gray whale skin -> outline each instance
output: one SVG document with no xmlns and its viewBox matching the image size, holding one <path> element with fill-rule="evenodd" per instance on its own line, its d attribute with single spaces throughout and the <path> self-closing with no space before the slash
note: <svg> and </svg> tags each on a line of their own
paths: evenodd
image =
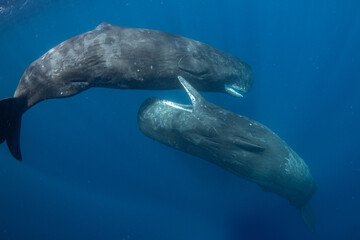
<svg viewBox="0 0 360 240">
<path fill-rule="evenodd" d="M 207 91 L 226 92 L 235 96 L 239 96 L 250 89 L 252 84 L 252 75 L 249 65 L 237 58 L 203 43 L 180 36 L 164 32 L 154 30 L 130 28 L 116 26 L 106 23 L 102 23 L 95 29 L 77 36 L 65 41 L 51 49 L 27 68 L 19 82 L 13 98 L 4 99 L 0 101 L 0 144 L 6 140 L 10 151 L 16 159 L 21 160 L 20 142 L 19 138 L 22 114 L 32 106 L 45 99 L 69 97 L 93 87 L 98 87 L 124 89 L 173 89 L 181 87 L 177 79 L 177 75 L 184 75 L 198 90 Z"/>
<path fill-rule="evenodd" d="M 241 177 L 257 184 L 264 190 L 275 193 L 289 200 L 289 202 L 301 211 L 305 223 L 311 230 L 315 232 L 315 221 L 308 203 L 317 188 L 316 184 L 305 162 L 278 136 L 268 128 L 258 122 L 237 114 L 206 101 L 185 79 L 179 76 L 180 81 L 191 99 L 192 105 L 184 105 L 165 100 L 154 98 L 147 99 L 141 106 L 138 113 L 138 122 L 140 130 L 147 136 L 171 147 L 207 160 Z"/>
</svg>

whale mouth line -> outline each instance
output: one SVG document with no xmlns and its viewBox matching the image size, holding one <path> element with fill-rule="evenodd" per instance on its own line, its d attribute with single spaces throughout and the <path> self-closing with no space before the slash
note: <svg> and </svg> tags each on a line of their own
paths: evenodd
<svg viewBox="0 0 360 240">
<path fill-rule="evenodd" d="M 241 97 L 242 99 L 244 92 L 245 94 L 245 91 L 237 86 L 233 84 L 225 84 L 225 92 L 235 97 Z"/>
<path fill-rule="evenodd" d="M 192 112 L 193 110 L 193 106 L 191 105 L 182 104 L 174 102 L 167 100 L 161 100 L 163 103 L 171 107 L 181 110 L 189 112 Z"/>
</svg>

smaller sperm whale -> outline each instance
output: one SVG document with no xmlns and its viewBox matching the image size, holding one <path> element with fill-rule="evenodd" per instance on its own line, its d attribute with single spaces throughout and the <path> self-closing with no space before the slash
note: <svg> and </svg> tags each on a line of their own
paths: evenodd
<svg viewBox="0 0 360 240">
<path fill-rule="evenodd" d="M 181 87 L 177 80 L 177 75 L 182 75 L 188 78 L 190 82 L 200 90 L 205 91 L 225 92 L 238 97 L 249 90 L 252 85 L 252 75 L 250 66 L 237 58 L 203 43 L 184 37 L 164 32 L 153 30 L 121 27 L 106 23 L 102 23 L 95 29 L 72 38 L 63 42 L 51 49 L 27 68 L 21 78 L 13 97 L 0 100 L 0 144 L 6 140 L 9 150 L 16 159 L 21 160 L 20 141 L 20 130 L 22 114 L 30 108 L 41 101 L 48 99 L 69 97 L 93 87 L 97 87 L 121 89 L 175 89 Z"/>
<path fill-rule="evenodd" d="M 317 187 L 308 167 L 301 157 L 297 154 L 278 136 L 268 128 L 260 123 L 248 118 L 234 113 L 221 107 L 206 101 L 183 77 L 179 76 L 179 80 L 189 96 L 192 104 L 185 105 L 165 100 L 154 98 L 147 99 L 141 106 L 138 113 L 138 124 L 141 131 L 147 136 L 159 142 L 181 151 L 194 155 L 209 161 L 243 178 L 259 185 L 263 190 L 275 193 L 289 200 L 289 202 L 301 211 L 304 220 L 311 230 L 315 231 L 315 222 L 308 202 L 317 189 Z"/>
</svg>

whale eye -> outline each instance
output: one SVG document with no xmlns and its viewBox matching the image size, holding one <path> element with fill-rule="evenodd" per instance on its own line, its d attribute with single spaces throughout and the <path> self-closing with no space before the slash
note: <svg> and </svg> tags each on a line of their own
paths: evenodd
<svg viewBox="0 0 360 240">
<path fill-rule="evenodd" d="M 186 55 L 182 57 L 178 63 L 178 66 L 181 70 L 196 76 L 199 77 L 200 77 L 210 72 L 209 66 L 207 62 L 197 57 L 190 55 Z"/>
</svg>

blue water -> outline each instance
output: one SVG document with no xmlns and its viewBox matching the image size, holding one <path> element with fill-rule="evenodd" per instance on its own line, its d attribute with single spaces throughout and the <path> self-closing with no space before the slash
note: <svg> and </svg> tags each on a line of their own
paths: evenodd
<svg viewBox="0 0 360 240">
<path fill-rule="evenodd" d="M 210 101 L 261 122 L 277 133 L 305 160 L 318 184 L 318 190 L 311 201 L 317 223 L 317 231 L 314 235 L 305 226 L 298 211 L 284 199 L 272 193 L 264 192 L 256 185 L 239 178 L 203 160 L 169 148 L 143 136 L 137 125 L 137 109 L 146 98 L 154 96 L 185 103 L 189 102 L 184 91 L 149 91 L 102 89 L 92 89 L 70 98 L 44 101 L 24 113 L 21 134 L 23 162 L 16 161 L 10 154 L 5 144 L 0 145 L 0 239 L 205 239 L 209 240 L 264 239 L 360 239 L 360 93 L 360 2 L 356 0 L 292 1 L 241 0 L 171 1 L 144 0 L 140 1 L 94 0 L 38 1 L 0 1 L 0 99 L 13 95 L 19 80 L 27 66 L 51 48 L 69 38 L 93 29 L 102 21 L 117 25 L 155 29 L 170 32 L 201 41 L 241 58 L 251 65 L 254 73 L 254 84 L 252 89 L 242 100 L 218 93 L 202 93 Z"/>
</svg>

